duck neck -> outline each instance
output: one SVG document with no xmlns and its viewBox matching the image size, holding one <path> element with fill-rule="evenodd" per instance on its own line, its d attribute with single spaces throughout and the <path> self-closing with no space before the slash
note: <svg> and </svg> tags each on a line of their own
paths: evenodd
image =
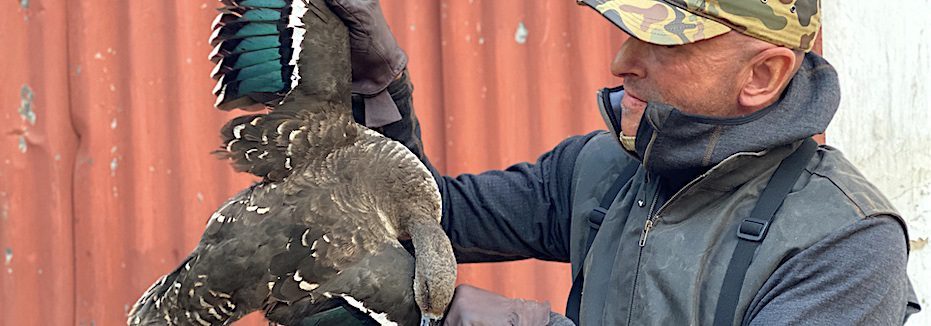
<svg viewBox="0 0 931 326">
<path fill-rule="evenodd" d="M 423 314 L 431 318 L 440 318 L 451 301 L 454 291 L 456 276 L 456 264 L 449 241 L 439 224 L 426 221 L 411 221 L 408 228 L 415 250 L 415 272 L 414 287 L 415 299 Z"/>
</svg>

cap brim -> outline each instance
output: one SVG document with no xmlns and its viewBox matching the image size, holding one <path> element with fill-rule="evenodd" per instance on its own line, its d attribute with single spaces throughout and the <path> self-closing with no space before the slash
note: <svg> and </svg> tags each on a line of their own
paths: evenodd
<svg viewBox="0 0 931 326">
<path fill-rule="evenodd" d="M 660 0 L 578 0 L 579 4 L 586 5 L 594 9 L 631 36 L 648 43 L 660 45 L 683 45 L 715 37 L 731 31 L 729 27 L 721 23 L 689 12 Z"/>
</svg>

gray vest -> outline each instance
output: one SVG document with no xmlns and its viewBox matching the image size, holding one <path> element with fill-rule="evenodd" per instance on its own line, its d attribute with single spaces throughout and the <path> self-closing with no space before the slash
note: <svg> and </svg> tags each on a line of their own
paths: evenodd
<svg viewBox="0 0 931 326">
<path fill-rule="evenodd" d="M 725 272 L 737 242 L 736 228 L 749 214 L 778 164 L 794 150 L 798 144 L 780 147 L 757 153 L 738 153 L 726 159 L 687 185 L 662 205 L 654 205 L 656 178 L 649 178 L 642 166 L 621 191 L 608 211 L 586 257 L 582 257 L 589 229 L 588 215 L 611 186 L 625 165 L 641 163 L 625 153 L 611 134 L 605 133 L 595 137 L 586 144 L 577 159 L 574 172 L 571 247 L 573 278 L 580 272 L 585 273 L 580 314 L 581 325 L 711 325 Z M 747 324 L 746 314 L 752 300 L 767 279 L 786 258 L 834 232 L 859 220 L 879 215 L 899 216 L 886 199 L 835 149 L 823 145 L 811 160 L 776 214 L 767 236 L 760 246 L 747 273 L 738 302 L 735 324 Z M 650 216 L 655 223 L 644 238 L 644 226 Z M 584 258 L 584 271 L 578 270 Z"/>
</svg>

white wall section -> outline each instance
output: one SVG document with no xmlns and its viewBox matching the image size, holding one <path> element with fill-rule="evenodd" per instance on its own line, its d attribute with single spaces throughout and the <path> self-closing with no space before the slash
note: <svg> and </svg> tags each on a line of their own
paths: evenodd
<svg viewBox="0 0 931 326">
<path fill-rule="evenodd" d="M 841 107 L 827 133 L 827 143 L 841 149 L 850 160 L 854 162 L 869 179 L 880 188 L 906 218 L 909 227 L 911 251 L 908 271 L 924 311 L 912 317 L 907 326 L 931 325 L 931 250 L 928 244 L 931 233 L 931 0 L 901 0 L 892 2 L 882 1 L 823 1 L 823 33 L 824 55 L 839 71 L 842 91 Z"/>
</svg>

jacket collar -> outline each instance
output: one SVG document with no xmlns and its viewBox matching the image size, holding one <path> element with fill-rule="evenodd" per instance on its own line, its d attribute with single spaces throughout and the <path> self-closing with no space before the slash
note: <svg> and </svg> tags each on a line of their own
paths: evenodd
<svg viewBox="0 0 931 326">
<path fill-rule="evenodd" d="M 754 157 L 763 157 L 767 153 L 776 154 L 777 148 L 789 145 L 792 149 L 801 140 L 823 132 L 831 120 L 839 105 L 840 91 L 836 72 L 828 62 L 819 56 L 809 53 L 805 58 L 801 67 L 780 98 L 775 104 L 747 116 L 726 119 L 686 114 L 673 107 L 660 103 L 649 102 L 638 129 L 635 153 L 630 153 L 640 159 L 646 169 L 667 179 L 682 184 L 712 168 L 730 169 L 719 164 L 733 157 L 735 162 L 742 162 Z M 619 135 L 620 103 L 623 87 L 601 90 L 599 101 L 602 115 L 615 138 Z M 757 172 L 735 167 L 730 173 L 752 175 Z"/>
</svg>

